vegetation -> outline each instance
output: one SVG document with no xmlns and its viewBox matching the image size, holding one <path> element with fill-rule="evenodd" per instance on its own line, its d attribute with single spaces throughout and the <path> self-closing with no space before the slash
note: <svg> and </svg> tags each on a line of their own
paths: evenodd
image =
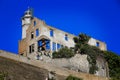
<svg viewBox="0 0 120 80">
<path fill-rule="evenodd" d="M 106 60 L 108 63 L 109 69 L 109 73 L 112 80 L 120 80 L 120 56 L 119 56 L 112 52 L 108 51 L 102 51 L 98 48 L 94 46 L 91 46 L 87 44 L 90 38 L 90 37 L 84 34 L 80 34 L 79 37 L 75 37 L 74 40 L 75 44 L 76 43 L 75 47 L 75 51 L 78 51 L 78 53 L 85 54 L 89 55 L 88 56 L 88 59 L 90 66 L 91 64 L 90 68 L 89 73 L 93 74 L 97 71 L 95 70 L 99 70 L 98 69 L 96 65 L 96 62 L 97 56 L 103 56 Z"/>
<path fill-rule="evenodd" d="M 61 49 L 57 52 L 54 52 L 53 54 L 53 58 L 69 58 L 73 56 L 74 56 L 74 55 L 76 52 L 82 54 L 87 54 L 88 56 L 87 58 L 89 62 L 90 66 L 89 73 L 94 74 L 95 74 L 98 69 L 98 67 L 96 65 L 96 60 L 98 56 L 103 56 L 101 57 L 105 58 L 108 63 L 109 70 L 109 74 L 111 78 L 111 80 L 120 80 L 120 56 L 119 56 L 112 52 L 108 51 L 102 51 L 97 47 L 88 45 L 88 42 L 90 38 L 90 36 L 88 36 L 85 34 L 81 34 L 77 37 L 74 37 L 74 42 L 76 43 L 74 49 L 75 52 L 74 52 L 70 49 L 69 49 L 66 47 Z M 65 80 L 73 80 L 73 78 L 74 77 L 70 76 Z M 80 79 L 75 79 L 78 80 Z"/>
<path fill-rule="evenodd" d="M 90 68 L 89 73 L 94 74 L 98 69 L 97 65 L 96 67 L 96 62 L 97 56 L 101 54 L 103 52 L 98 49 L 100 48 L 96 48 L 98 47 L 88 45 L 88 42 L 90 38 L 90 36 L 86 36 L 88 35 L 82 33 L 82 34 L 79 35 L 79 37 L 74 37 L 74 42 L 76 43 L 75 48 L 75 53 L 77 50 L 78 53 L 83 54 L 87 54 L 88 56 L 88 58 L 87 58 L 89 62 L 90 66 Z"/>
<path fill-rule="evenodd" d="M 0 71 L 0 80 L 5 80 L 5 77 L 9 74 L 7 73 L 2 71 L 1 73 Z"/>
<path fill-rule="evenodd" d="M 66 80 L 83 80 L 83 79 L 75 77 L 70 75 L 70 76 L 67 77 Z"/>
<path fill-rule="evenodd" d="M 109 74 L 111 78 L 111 80 L 120 80 L 120 56 L 119 56 L 114 53 L 109 51 L 106 51 L 104 52 L 105 56 L 106 61 L 107 60 L 109 68 Z"/>
<path fill-rule="evenodd" d="M 74 52 L 70 49 L 66 47 L 65 47 L 63 48 L 62 48 L 56 52 L 53 52 L 53 58 L 69 58 L 73 56 L 74 56 Z"/>
<path fill-rule="evenodd" d="M 80 49 L 86 44 L 87 44 L 90 38 L 90 36 L 88 36 L 85 34 L 81 33 L 81 35 L 80 33 L 78 37 L 74 37 L 73 39 L 76 44 L 75 45 L 75 51 L 79 51 L 80 53 Z"/>
<path fill-rule="evenodd" d="M 74 40 L 75 44 L 76 43 L 75 47 L 75 51 L 77 51 L 82 54 L 87 54 L 89 56 L 88 59 L 90 66 L 91 64 L 90 68 L 89 73 L 94 74 L 98 69 L 96 65 L 96 60 L 97 56 L 103 56 L 106 60 L 108 62 L 109 70 L 110 78 L 111 76 L 112 80 L 120 80 L 120 56 L 119 56 L 112 52 L 108 51 L 102 51 L 98 48 L 94 46 L 91 46 L 87 44 L 90 38 L 90 37 L 84 34 L 80 34 L 79 37 L 75 37 Z"/>
</svg>

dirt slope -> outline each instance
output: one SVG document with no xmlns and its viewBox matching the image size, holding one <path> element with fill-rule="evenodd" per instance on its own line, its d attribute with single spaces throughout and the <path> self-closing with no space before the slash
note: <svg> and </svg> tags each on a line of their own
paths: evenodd
<svg viewBox="0 0 120 80">
<path fill-rule="evenodd" d="M 45 80 L 46 76 L 47 78 L 47 72 L 48 74 L 47 70 L 38 68 L 24 63 L 19 62 L 12 60 L 6 58 L 0 57 L 0 72 L 4 72 L 3 71 L 7 73 L 6 80 Z"/>
</svg>

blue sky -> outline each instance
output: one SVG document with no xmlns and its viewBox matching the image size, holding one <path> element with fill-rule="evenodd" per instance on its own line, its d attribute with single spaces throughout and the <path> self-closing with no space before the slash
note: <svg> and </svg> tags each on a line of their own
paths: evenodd
<svg viewBox="0 0 120 80">
<path fill-rule="evenodd" d="M 85 33 L 97 39 L 107 43 L 108 50 L 112 51 L 120 55 L 120 47 L 119 49 L 120 41 L 120 0 L 0 0 L 0 49 L 6 50 L 11 52 L 18 53 L 18 42 L 21 38 L 22 27 L 21 24 L 21 17 L 22 17 L 24 12 L 28 9 L 28 6 L 33 8 L 34 12 L 34 16 L 45 21 L 46 23 L 47 24 L 57 28 L 73 34 L 77 35 L 81 32 Z"/>
</svg>

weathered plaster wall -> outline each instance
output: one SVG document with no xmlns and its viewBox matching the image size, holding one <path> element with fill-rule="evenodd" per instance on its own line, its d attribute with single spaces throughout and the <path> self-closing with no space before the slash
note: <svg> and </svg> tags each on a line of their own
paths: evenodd
<svg viewBox="0 0 120 80">
<path fill-rule="evenodd" d="M 49 39 L 51 43 L 50 42 L 51 50 L 52 52 L 52 42 L 55 42 L 57 47 L 57 43 L 58 43 L 64 46 L 70 47 L 74 47 L 75 44 L 73 40 L 74 35 L 70 34 L 69 34 L 66 32 L 64 32 L 55 28 L 49 26 L 45 24 L 45 22 L 40 20 L 36 18 L 34 18 L 33 20 L 32 18 L 31 24 L 26 31 L 26 35 L 27 37 L 25 39 L 27 43 L 25 44 L 27 44 L 26 48 L 27 46 L 26 51 L 28 55 L 29 51 L 29 45 L 34 44 L 35 44 L 35 52 L 37 52 L 37 47 L 38 49 L 37 42 L 38 41 L 43 38 L 48 39 Z M 50 36 L 50 32 L 51 28 L 54 32 L 52 33 L 54 33 L 53 37 Z M 40 30 L 39 31 L 39 36 L 36 36 L 36 29 Z M 31 40 L 31 32 L 33 32 L 34 36 L 33 40 L 32 38 Z M 67 33 L 68 37 L 68 41 L 65 40 L 65 36 Z M 22 39 L 19 43 L 20 47 L 22 45 L 22 41 L 23 41 Z M 23 52 L 24 54 L 24 52 L 20 50 L 20 49 L 19 47 L 19 52 Z M 36 25 L 34 25 L 34 22 L 36 22 Z"/>
<path fill-rule="evenodd" d="M 32 23 L 28 29 L 27 32 L 27 36 L 29 37 L 28 40 L 30 41 L 31 40 L 30 37 L 30 33 L 33 32 L 35 33 L 33 34 L 36 34 L 35 30 L 38 29 L 40 30 L 40 34 L 39 32 L 40 35 L 36 37 L 35 35 L 35 40 L 40 40 L 38 39 L 42 36 L 45 36 L 53 42 L 59 43 L 65 45 L 63 46 L 74 47 L 74 43 L 73 39 L 74 35 L 70 34 L 69 34 L 66 32 L 64 32 L 55 28 L 51 27 L 47 25 L 42 21 L 37 19 L 38 18 L 34 18 L 32 21 Z M 50 36 L 50 32 L 51 28 L 54 32 L 52 33 L 54 33 L 53 37 Z M 65 40 L 65 34 L 69 35 L 68 36 L 68 41 Z M 36 21 L 36 26 L 33 25 L 33 22 Z"/>
<path fill-rule="evenodd" d="M 101 50 L 106 51 L 107 49 L 107 47 L 105 43 L 100 41 L 93 38 L 90 38 L 90 40 L 88 42 L 89 45 L 96 46 Z M 97 46 L 97 43 L 99 43 L 99 46 Z"/>
<path fill-rule="evenodd" d="M 27 45 L 26 39 L 21 40 L 23 41 L 19 41 L 19 45 L 18 52 L 20 54 L 24 54 L 22 55 L 26 56 L 25 52 L 26 54 L 27 52 L 26 53 Z"/>
</svg>

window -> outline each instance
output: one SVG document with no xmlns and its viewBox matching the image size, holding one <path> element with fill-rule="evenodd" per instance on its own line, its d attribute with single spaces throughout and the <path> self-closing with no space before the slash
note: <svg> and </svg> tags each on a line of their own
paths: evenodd
<svg viewBox="0 0 120 80">
<path fill-rule="evenodd" d="M 50 36 L 53 37 L 54 36 L 54 32 L 51 28 L 50 30 Z"/>
<path fill-rule="evenodd" d="M 52 45 L 52 50 L 55 51 L 56 51 L 56 43 L 54 41 Z"/>
<path fill-rule="evenodd" d="M 45 41 L 46 45 L 46 50 L 50 50 L 50 40 L 47 40 Z"/>
<path fill-rule="evenodd" d="M 58 50 L 59 48 L 60 50 L 61 46 L 58 42 L 57 47 Z"/>
<path fill-rule="evenodd" d="M 35 38 L 34 37 L 34 32 L 31 32 L 31 39 Z"/>
<path fill-rule="evenodd" d="M 41 51 L 47 50 L 50 50 L 50 40 L 46 39 L 42 39 L 38 41 L 38 49 L 39 53 Z"/>
<path fill-rule="evenodd" d="M 65 34 L 65 40 L 68 41 L 68 36 L 69 35 Z"/>
<path fill-rule="evenodd" d="M 34 26 L 36 26 L 36 21 L 34 21 Z"/>
<path fill-rule="evenodd" d="M 41 50 L 42 44 L 42 40 L 39 40 L 38 43 L 38 52 L 42 51 Z"/>
<path fill-rule="evenodd" d="M 39 36 L 39 29 L 36 29 L 36 36 Z"/>
<path fill-rule="evenodd" d="M 29 46 L 29 53 L 35 52 L 34 51 L 34 44 L 33 44 Z"/>
<path fill-rule="evenodd" d="M 96 42 L 96 46 L 99 47 L 100 46 L 99 42 Z"/>
</svg>

